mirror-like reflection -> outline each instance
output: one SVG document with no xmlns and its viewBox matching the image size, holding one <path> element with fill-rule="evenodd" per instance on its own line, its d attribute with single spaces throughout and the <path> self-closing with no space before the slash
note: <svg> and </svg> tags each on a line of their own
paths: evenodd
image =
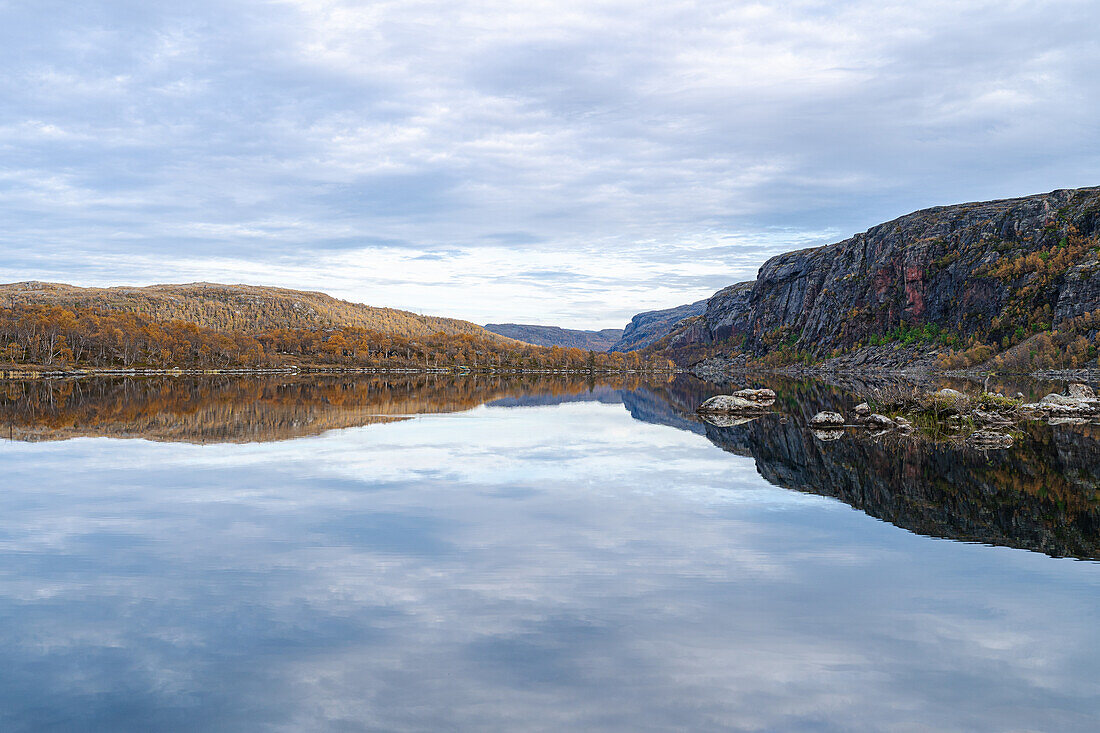
<svg viewBox="0 0 1100 733">
<path fill-rule="evenodd" d="M 1100 564 L 1049 557 L 1100 558 L 1100 436 L 1095 425 L 1032 425 L 1012 448 L 991 452 L 926 440 L 857 434 L 820 442 L 804 425 L 817 409 L 851 408 L 860 385 L 764 379 L 779 395 L 776 413 L 726 428 L 699 421 L 693 409 L 720 389 L 692 380 L 590 382 L 544 377 L 524 381 L 432 376 L 374 378 L 134 379 L 5 384 L 0 411 L 9 441 L 0 442 L 0 656 L 0 729 L 17 731 L 458 730 L 1091 730 L 1099 713 L 1100 626 L 1094 622 Z"/>
<path fill-rule="evenodd" d="M 778 412 L 731 427 L 718 427 L 699 420 L 693 408 L 720 389 L 687 377 L 591 381 L 543 376 L 527 379 L 398 374 L 389 378 L 301 377 L 163 379 L 16 382 L 0 400 L 0 412 L 11 439 L 35 441 L 90 437 L 137 437 L 160 441 L 211 442 L 267 442 L 320 434 L 328 430 L 404 420 L 416 414 L 461 412 L 485 404 L 500 407 L 549 405 L 586 401 L 623 405 L 634 419 L 702 434 L 724 450 L 753 458 L 760 476 L 776 486 L 836 498 L 875 517 L 920 534 L 1029 549 L 1056 556 L 1100 559 L 1100 426 L 1024 424 L 1026 439 L 1012 449 L 992 452 L 914 437 L 852 435 L 841 441 L 819 441 L 804 425 L 818 410 L 847 410 L 869 383 L 835 385 L 773 377 L 752 380 L 753 386 L 769 386 L 779 392 Z M 1047 384 L 1031 391 L 1051 390 Z"/>
</svg>

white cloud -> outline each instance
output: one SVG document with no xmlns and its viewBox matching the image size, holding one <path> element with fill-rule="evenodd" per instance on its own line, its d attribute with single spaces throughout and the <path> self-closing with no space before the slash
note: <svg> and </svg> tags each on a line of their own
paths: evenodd
<svg viewBox="0 0 1100 733">
<path fill-rule="evenodd" d="M 291 287 L 306 285 L 352 298 L 473 318 L 597 326 L 618 325 L 633 311 L 691 301 L 750 274 L 764 257 L 788 245 L 821 243 L 923 206 L 1094 184 L 1100 145 L 1093 128 L 1100 87 L 1092 71 L 1100 60 L 1091 32 L 1100 10 L 1088 2 L 752 3 L 477 3 L 324 1 L 196 3 L 177 9 L 99 0 L 59 18 L 43 5 L 11 9 L 0 39 L 0 91 L 9 102 L 0 112 L 1 272 L 4 278 L 111 282 L 136 281 L 143 260 L 156 280 L 214 278 L 219 266 Z M 406 260 L 386 250 L 400 246 L 409 255 L 464 252 L 444 260 Z M 568 272 L 565 280 L 512 277 L 531 270 Z M 414 292 L 376 287 L 385 281 L 421 282 Z M 670 287 L 652 287 L 662 271 Z"/>
</svg>

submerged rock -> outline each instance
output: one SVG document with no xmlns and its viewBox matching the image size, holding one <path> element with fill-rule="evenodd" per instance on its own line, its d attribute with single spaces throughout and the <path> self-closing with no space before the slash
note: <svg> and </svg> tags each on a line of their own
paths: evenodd
<svg viewBox="0 0 1100 733">
<path fill-rule="evenodd" d="M 840 413 L 829 411 L 820 411 L 810 421 L 811 425 L 820 427 L 835 426 L 841 426 L 845 424 L 845 419 Z"/>
</svg>

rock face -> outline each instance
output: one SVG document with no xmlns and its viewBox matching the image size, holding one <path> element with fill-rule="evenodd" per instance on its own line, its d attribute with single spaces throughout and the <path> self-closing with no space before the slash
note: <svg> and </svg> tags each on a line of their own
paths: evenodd
<svg viewBox="0 0 1100 733">
<path fill-rule="evenodd" d="M 840 426 L 844 425 L 845 421 L 844 417 L 840 413 L 829 411 L 820 411 L 810 421 L 811 425 L 817 427 L 827 427 Z"/>
<path fill-rule="evenodd" d="M 1054 192 L 1014 199 L 931 208 L 912 213 L 832 245 L 782 254 L 765 262 L 754 283 L 740 283 L 719 291 L 706 304 L 701 325 L 693 324 L 689 342 L 726 341 L 757 356 L 782 345 L 820 355 L 839 349 L 851 349 L 898 328 L 933 328 L 958 334 L 980 334 L 990 343 L 997 343 L 1037 318 L 1055 329 L 1062 321 L 1100 310 L 1100 251 L 1095 240 L 1100 233 L 1100 187 Z"/>
<path fill-rule="evenodd" d="M 645 312 L 635 315 L 623 331 L 622 337 L 607 350 L 622 352 L 639 350 L 672 333 L 681 322 L 702 314 L 706 309 L 708 300 L 704 299 L 691 304 L 663 310 Z"/>
<path fill-rule="evenodd" d="M 597 331 L 565 329 L 555 326 L 547 326 L 506 323 L 502 324 L 486 324 L 483 328 L 493 333 L 537 346 L 559 346 L 565 348 L 577 348 L 601 352 L 607 351 L 621 339 L 623 334 L 623 329 L 605 329 Z"/>
<path fill-rule="evenodd" d="M 750 281 L 732 285 L 717 292 L 706 302 L 705 319 L 707 337 L 712 341 L 727 340 L 748 334 L 751 330 L 751 311 L 749 305 L 754 282 Z"/>
</svg>

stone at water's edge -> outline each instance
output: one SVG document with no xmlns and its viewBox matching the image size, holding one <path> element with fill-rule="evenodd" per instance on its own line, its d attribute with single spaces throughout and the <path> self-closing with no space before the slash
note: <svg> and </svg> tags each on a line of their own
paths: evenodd
<svg viewBox="0 0 1100 733">
<path fill-rule="evenodd" d="M 1079 383 L 1074 383 L 1069 385 L 1068 391 L 1068 395 L 1073 398 L 1084 399 L 1090 399 L 1096 396 L 1094 391 L 1090 386 Z"/>
<path fill-rule="evenodd" d="M 888 428 L 895 427 L 896 424 L 894 420 L 886 416 L 877 413 L 868 415 L 861 418 L 861 422 L 866 425 L 875 427 Z"/>
<path fill-rule="evenodd" d="M 766 409 L 767 405 L 757 401 L 734 395 L 718 395 L 705 400 L 696 410 L 701 412 L 734 413 L 738 412 L 759 411 Z"/>
<path fill-rule="evenodd" d="M 829 411 L 823 411 L 818 413 L 810 420 L 811 425 L 824 427 L 833 426 L 841 426 L 845 424 L 845 418 L 840 413 Z"/>
<path fill-rule="evenodd" d="M 771 389 L 763 388 L 765 389 L 745 389 L 739 390 L 733 393 L 734 396 L 756 402 L 769 404 L 774 403 L 777 394 Z"/>
<path fill-rule="evenodd" d="M 871 408 L 868 403 L 864 402 L 865 403 L 861 403 L 854 408 L 854 411 L 857 416 L 863 417 L 867 416 L 871 414 Z"/>
<path fill-rule="evenodd" d="M 1041 399 L 1040 404 L 1071 406 L 1077 406 L 1081 402 L 1079 398 L 1059 394 L 1051 393 Z"/>
</svg>

